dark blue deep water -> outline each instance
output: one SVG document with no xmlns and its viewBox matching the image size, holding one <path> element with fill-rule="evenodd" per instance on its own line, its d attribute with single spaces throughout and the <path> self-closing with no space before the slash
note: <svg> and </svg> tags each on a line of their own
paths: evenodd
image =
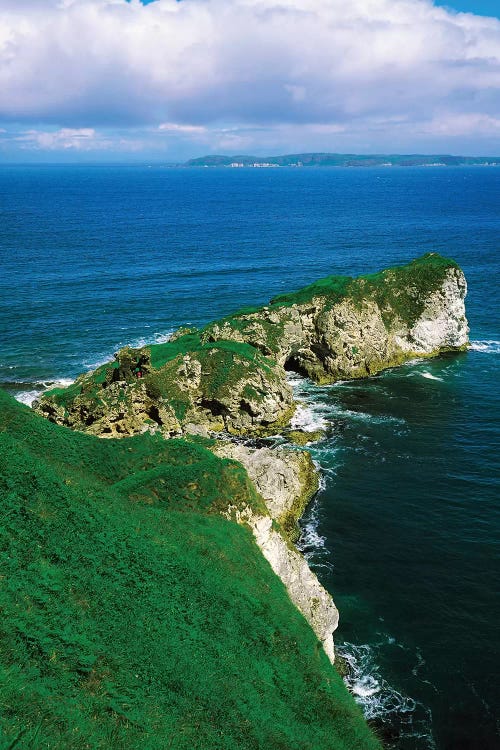
<svg viewBox="0 0 500 750">
<path fill-rule="evenodd" d="M 129 167 L 19 167 L 0 168 L 0 383 L 26 401 L 54 380 L 69 379 L 109 358 L 120 345 L 159 341 L 180 324 L 199 324 L 333 273 L 358 274 L 405 262 L 431 249 L 454 258 L 462 265 L 469 283 L 468 310 L 472 347 L 468 353 L 408 365 L 367 380 L 319 389 L 297 378 L 296 387 L 309 404 L 302 418 L 325 423 L 331 431 L 329 439 L 313 446 L 324 473 L 325 485 L 304 519 L 303 548 L 342 612 L 336 643 L 351 665 L 349 681 L 354 693 L 389 745 L 404 750 L 492 750 L 499 747 L 500 503 L 498 489 L 498 365 L 500 334 L 498 298 L 500 205 L 500 170 L 492 168 L 200 170 Z"/>
</svg>

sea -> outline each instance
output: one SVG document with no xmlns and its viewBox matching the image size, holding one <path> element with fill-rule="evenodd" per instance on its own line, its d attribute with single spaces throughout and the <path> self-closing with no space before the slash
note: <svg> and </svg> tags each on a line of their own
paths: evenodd
<svg viewBox="0 0 500 750">
<path fill-rule="evenodd" d="M 405 262 L 432 250 L 459 261 L 468 279 L 467 309 L 471 344 L 468 352 L 413 362 L 371 378 L 319 387 L 292 374 L 293 388 L 302 402 L 295 420 L 307 428 L 324 427 L 327 436 L 310 447 L 322 475 L 321 489 L 303 519 L 300 547 L 341 611 L 336 646 L 348 668 L 346 682 L 388 748 L 403 750 L 499 750 L 500 634 L 499 360 L 500 168 L 281 168 L 277 169 L 173 168 L 158 166 L 14 166 L 0 166 L 0 385 L 28 404 L 47 387 L 71 382 L 78 374 L 109 360 L 120 346 L 165 341 L 176 327 L 203 324 L 248 305 L 264 304 L 277 294 L 293 290 L 330 274 L 358 275 Z"/>
</svg>

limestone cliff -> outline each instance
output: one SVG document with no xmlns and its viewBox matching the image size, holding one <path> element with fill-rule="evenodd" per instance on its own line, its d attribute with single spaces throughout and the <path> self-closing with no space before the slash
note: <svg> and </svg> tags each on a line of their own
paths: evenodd
<svg viewBox="0 0 500 750">
<path fill-rule="evenodd" d="M 249 343 L 286 368 L 300 372 L 320 383 L 367 376 L 415 357 L 430 357 L 444 351 L 464 349 L 467 344 L 468 327 L 465 312 L 466 281 L 462 271 L 455 263 L 435 254 L 429 254 L 406 265 L 355 279 L 334 276 L 325 278 L 295 293 L 276 297 L 268 307 L 235 315 L 206 327 L 203 333 L 204 340 L 211 341 L 222 339 Z"/>
<path fill-rule="evenodd" d="M 331 662 L 335 661 L 333 634 L 338 625 L 339 614 L 331 596 L 320 583 L 302 555 L 285 541 L 283 537 L 273 526 L 272 517 L 256 514 L 250 509 L 236 510 L 229 507 L 228 516 L 235 517 L 238 523 L 243 523 L 249 526 L 262 553 L 285 586 L 291 600 L 309 623 Z"/>
<path fill-rule="evenodd" d="M 258 493 L 264 500 L 271 517 L 278 522 L 281 530 L 292 543 L 298 539 L 299 531 L 297 523 L 311 499 L 318 490 L 318 475 L 309 452 L 301 450 L 295 450 L 282 446 L 271 448 L 262 447 L 257 449 L 238 443 L 223 441 L 218 441 L 213 450 L 219 456 L 236 460 L 244 466 Z"/>
</svg>

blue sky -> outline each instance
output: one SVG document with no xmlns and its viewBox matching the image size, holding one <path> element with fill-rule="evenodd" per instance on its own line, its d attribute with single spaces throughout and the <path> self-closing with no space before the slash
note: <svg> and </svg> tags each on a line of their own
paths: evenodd
<svg viewBox="0 0 500 750">
<path fill-rule="evenodd" d="M 461 12 L 467 12 L 489 16 L 493 16 L 500 17 L 500 5 L 499 0 L 452 0 L 449 2 L 437 2 L 436 5 L 446 6 Z M 146 2 L 150 2 L 152 0 L 146 0 Z"/>
<path fill-rule="evenodd" d="M 447 4 L 428 0 L 153 0 L 2 0 L 0 4 L 0 161 L 69 161 L 172 162 L 207 153 L 253 153 L 257 155 L 302 151 L 454 153 L 500 156 L 500 0 L 454 0 Z"/>
<path fill-rule="evenodd" d="M 500 4 L 499 0 L 450 0 L 450 2 L 435 2 L 436 5 L 450 8 L 462 12 L 467 12 L 489 16 L 495 16 L 500 17 Z M 141 0 L 144 5 L 154 2 L 156 0 Z"/>
</svg>

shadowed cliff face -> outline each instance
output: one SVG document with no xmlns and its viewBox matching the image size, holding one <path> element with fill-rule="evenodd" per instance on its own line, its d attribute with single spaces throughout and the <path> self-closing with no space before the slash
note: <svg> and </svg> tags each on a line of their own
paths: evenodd
<svg viewBox="0 0 500 750">
<path fill-rule="evenodd" d="M 433 356 L 441 352 L 466 348 L 468 330 L 465 310 L 466 280 L 455 262 L 430 253 L 408 265 L 353 279 L 349 277 L 327 277 L 297 292 L 275 298 L 269 306 L 241 312 L 208 325 L 201 331 L 180 331 L 168 343 L 135 349 L 126 348 L 115 354 L 115 361 L 80 377 L 69 388 L 50 391 L 33 407 L 51 421 L 102 436 L 130 435 L 147 429 L 160 430 L 165 436 L 226 431 L 238 435 L 272 434 L 289 422 L 295 407 L 285 370 L 295 370 L 321 383 L 350 378 L 364 377 L 418 356 Z"/>
</svg>

